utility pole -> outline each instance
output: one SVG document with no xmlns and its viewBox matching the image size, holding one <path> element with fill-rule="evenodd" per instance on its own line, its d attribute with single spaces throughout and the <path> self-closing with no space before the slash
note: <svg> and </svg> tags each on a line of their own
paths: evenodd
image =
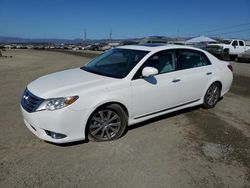
<svg viewBox="0 0 250 188">
<path fill-rule="evenodd" d="M 109 38 L 111 42 L 112 39 L 112 27 L 109 34 Z"/>
<path fill-rule="evenodd" d="M 84 33 L 84 39 L 86 43 L 87 36 L 87 32 L 85 28 Z"/>
</svg>

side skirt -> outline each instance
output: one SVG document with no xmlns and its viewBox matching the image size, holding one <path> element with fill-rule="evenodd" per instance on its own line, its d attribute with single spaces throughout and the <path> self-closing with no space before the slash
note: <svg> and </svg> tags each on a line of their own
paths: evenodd
<svg viewBox="0 0 250 188">
<path fill-rule="evenodd" d="M 145 118 L 145 117 L 153 115 L 167 111 L 172 110 L 176 108 L 177 108 L 187 105 L 194 103 L 200 100 L 201 99 L 196 99 L 198 100 L 190 101 L 190 102 L 179 105 L 165 109 L 158 111 L 150 113 L 144 115 L 138 116 L 134 118 L 136 120 L 141 118 Z"/>
</svg>

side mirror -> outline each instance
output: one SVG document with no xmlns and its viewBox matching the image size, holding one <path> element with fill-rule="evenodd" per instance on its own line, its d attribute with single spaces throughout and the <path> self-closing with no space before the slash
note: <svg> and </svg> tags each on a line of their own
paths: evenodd
<svg viewBox="0 0 250 188">
<path fill-rule="evenodd" d="M 142 71 L 142 76 L 145 77 L 153 76 L 158 74 L 158 70 L 156 68 L 150 67 L 145 67 Z"/>
</svg>

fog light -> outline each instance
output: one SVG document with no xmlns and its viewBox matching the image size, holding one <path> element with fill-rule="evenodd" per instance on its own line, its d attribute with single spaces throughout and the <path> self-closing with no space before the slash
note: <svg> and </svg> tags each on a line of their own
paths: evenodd
<svg viewBox="0 0 250 188">
<path fill-rule="evenodd" d="M 66 135 L 58 133 L 53 132 L 51 131 L 45 130 L 46 134 L 52 138 L 55 139 L 61 139 L 66 137 Z"/>
</svg>

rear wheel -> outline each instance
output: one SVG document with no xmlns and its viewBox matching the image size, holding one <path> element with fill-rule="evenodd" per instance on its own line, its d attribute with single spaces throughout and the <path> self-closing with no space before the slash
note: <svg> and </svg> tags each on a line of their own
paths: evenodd
<svg viewBox="0 0 250 188">
<path fill-rule="evenodd" d="M 113 104 L 106 106 L 99 109 L 94 112 L 91 116 L 88 122 L 87 131 L 88 135 L 88 139 L 92 141 L 108 141 L 112 140 L 117 139 L 122 136 L 126 128 L 127 124 L 127 116 L 123 109 L 118 105 L 116 104 Z"/>
<path fill-rule="evenodd" d="M 212 84 L 208 89 L 204 97 L 204 101 L 203 106 L 207 109 L 212 108 L 216 105 L 220 98 L 221 92 L 221 86 L 219 82 L 216 82 Z"/>
</svg>

